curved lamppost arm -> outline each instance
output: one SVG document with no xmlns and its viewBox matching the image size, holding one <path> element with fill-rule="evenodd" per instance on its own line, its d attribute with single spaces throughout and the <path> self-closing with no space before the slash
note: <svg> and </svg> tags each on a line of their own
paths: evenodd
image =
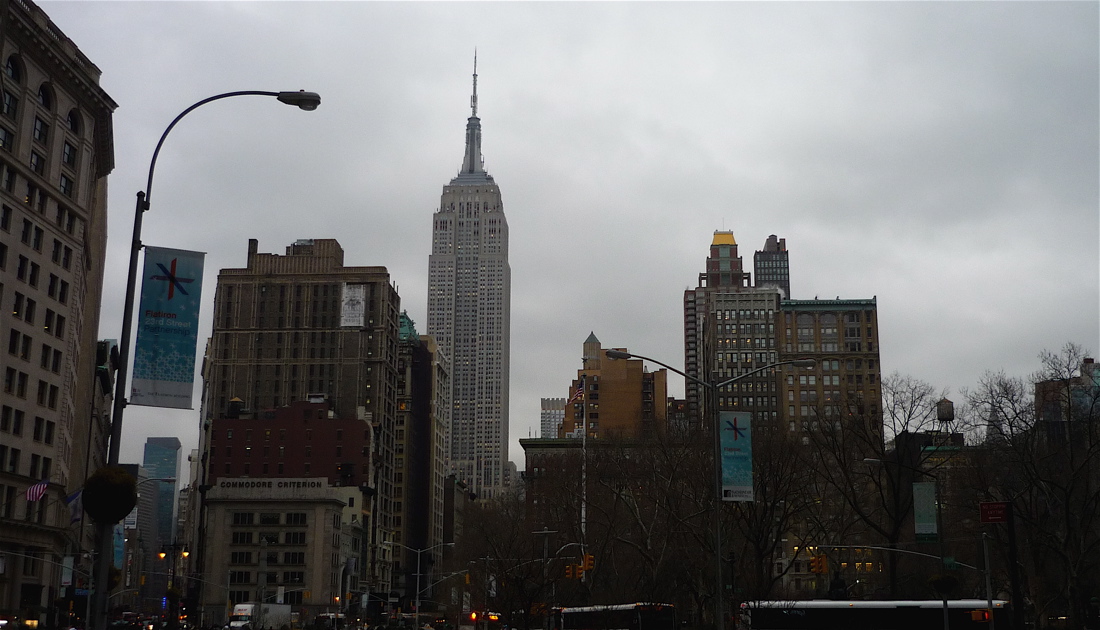
<svg viewBox="0 0 1100 630">
<path fill-rule="evenodd" d="M 606 355 L 611 359 L 626 359 L 635 358 L 654 363 L 674 372 L 695 383 L 711 389 L 718 389 L 744 378 L 782 365 L 794 365 L 798 367 L 812 367 L 816 365 L 816 359 L 796 359 L 777 362 L 766 365 L 717 383 L 707 382 L 688 374 L 681 370 L 655 359 L 637 354 L 616 350 L 607 350 Z"/>
<path fill-rule="evenodd" d="M 148 173 L 147 184 L 145 190 L 146 210 L 150 199 L 154 170 L 158 156 L 165 139 L 179 121 L 193 110 L 210 102 L 232 97 L 253 95 L 258 96 L 272 96 L 285 103 L 295 105 L 304 110 L 309 111 L 315 110 L 320 102 L 320 97 L 315 93 L 302 91 L 298 92 L 280 92 L 248 90 L 224 93 L 212 96 L 199 101 L 188 107 L 175 117 L 162 134 L 153 153 Z"/>
<path fill-rule="evenodd" d="M 182 118 L 195 109 L 210 102 L 237 96 L 271 96 L 288 105 L 294 105 L 306 111 L 315 110 L 321 102 L 317 93 L 302 91 L 273 92 L 249 90 L 223 93 L 203 99 L 188 107 L 174 118 L 162 134 L 156 146 L 149 167 L 146 189 L 137 193 L 137 198 L 123 313 L 122 327 L 118 349 L 118 359 L 107 459 L 107 465 L 117 465 L 119 461 L 123 414 L 127 403 L 126 388 L 134 311 L 134 295 L 136 290 L 138 257 L 141 246 L 141 233 L 143 213 L 150 208 L 149 199 L 156 162 L 161 148 L 168 134 Z M 105 586 L 108 580 L 109 557 L 112 544 L 112 528 L 101 524 L 98 538 L 99 560 L 95 579 L 96 629 L 105 630 L 107 623 L 107 594 Z"/>
</svg>

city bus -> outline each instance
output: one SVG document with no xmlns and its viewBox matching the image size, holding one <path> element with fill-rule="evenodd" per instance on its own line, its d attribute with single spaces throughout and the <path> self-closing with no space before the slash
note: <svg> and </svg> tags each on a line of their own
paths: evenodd
<svg viewBox="0 0 1100 630">
<path fill-rule="evenodd" d="M 755 630 L 826 630 L 856 628 L 863 630 L 925 630 L 943 628 L 944 600 L 891 600 L 875 601 L 821 600 L 793 601 L 751 601 L 741 604 L 739 628 Z M 963 599 L 947 601 L 949 627 L 953 630 L 988 630 L 991 616 L 997 630 L 1013 629 L 1010 607 L 1006 601 L 993 599 L 991 612 L 987 600 Z"/>
<path fill-rule="evenodd" d="M 670 604 L 640 602 L 629 604 L 559 608 L 554 610 L 554 625 L 557 630 L 678 630 L 677 618 L 674 606 Z"/>
</svg>

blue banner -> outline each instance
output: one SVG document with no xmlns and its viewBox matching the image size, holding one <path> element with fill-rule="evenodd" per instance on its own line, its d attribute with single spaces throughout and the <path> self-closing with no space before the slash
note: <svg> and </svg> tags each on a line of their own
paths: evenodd
<svg viewBox="0 0 1100 630">
<path fill-rule="evenodd" d="M 722 474 L 722 501 L 753 501 L 752 443 L 751 438 L 751 414 L 744 412 L 734 412 L 722 411 L 719 418 Z"/>
<path fill-rule="evenodd" d="M 125 546 L 125 533 L 121 523 L 118 523 L 113 526 L 113 532 L 112 541 L 113 547 L 112 552 L 113 566 L 119 569 L 123 569 Z"/>
<path fill-rule="evenodd" d="M 915 536 L 918 542 L 933 542 L 938 539 L 937 514 L 936 482 L 915 482 L 912 484 L 914 505 L 914 528 Z"/>
<path fill-rule="evenodd" d="M 139 307 L 137 314 L 138 323 L 130 404 L 185 409 L 192 409 L 192 402 L 204 253 L 146 246 Z"/>
</svg>

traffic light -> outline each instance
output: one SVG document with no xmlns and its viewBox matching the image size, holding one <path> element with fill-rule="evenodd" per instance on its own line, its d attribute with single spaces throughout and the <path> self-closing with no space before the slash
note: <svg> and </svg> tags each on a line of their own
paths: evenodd
<svg viewBox="0 0 1100 630">
<path fill-rule="evenodd" d="M 99 383 L 102 394 L 107 395 L 112 391 L 114 382 L 113 381 L 114 374 L 117 369 L 119 355 L 117 345 L 110 341 L 97 341 L 95 360 L 96 360 L 96 378 Z"/>
<path fill-rule="evenodd" d="M 987 623 L 991 621 L 991 611 L 988 609 L 978 609 L 970 611 L 971 620 L 977 622 L 983 622 Z"/>
<path fill-rule="evenodd" d="M 811 556 L 809 563 L 810 571 L 813 573 L 824 574 L 828 574 L 828 565 L 827 556 L 823 555 L 817 555 Z"/>
<path fill-rule="evenodd" d="M 589 571 L 593 570 L 594 566 L 594 556 L 590 554 L 585 554 L 583 558 L 583 571 Z"/>
<path fill-rule="evenodd" d="M 572 579 L 575 577 L 574 566 L 573 564 L 567 564 L 565 568 L 565 577 L 568 579 Z M 575 576 L 578 577 L 580 576 Z"/>
</svg>

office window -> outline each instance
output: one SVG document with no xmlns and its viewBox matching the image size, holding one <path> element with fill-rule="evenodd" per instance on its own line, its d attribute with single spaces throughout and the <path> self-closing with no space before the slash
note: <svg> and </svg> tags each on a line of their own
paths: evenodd
<svg viewBox="0 0 1100 630">
<path fill-rule="evenodd" d="M 41 143 L 45 143 L 48 141 L 49 131 L 49 125 L 39 117 L 35 116 L 32 137 L 37 141 Z"/>
<path fill-rule="evenodd" d="M 67 116 L 66 121 L 69 131 L 79 136 L 81 134 L 82 126 L 82 117 L 76 109 L 72 109 Z"/>
<path fill-rule="evenodd" d="M 62 162 L 67 166 L 72 167 L 76 167 L 76 161 L 77 151 L 73 145 L 66 141 L 63 145 L 62 158 Z"/>
<path fill-rule="evenodd" d="M 52 110 L 54 101 L 51 89 L 46 84 L 42 84 L 39 88 L 37 94 L 38 104 L 47 110 Z"/>
<path fill-rule="evenodd" d="M 6 90 L 3 90 L 2 97 L 2 104 L 0 104 L 0 113 L 9 118 L 15 120 L 16 118 L 18 107 L 18 99 L 14 94 Z"/>
<path fill-rule="evenodd" d="M 231 539 L 232 544 L 252 544 L 253 540 L 253 532 L 237 532 L 233 532 Z"/>
</svg>

